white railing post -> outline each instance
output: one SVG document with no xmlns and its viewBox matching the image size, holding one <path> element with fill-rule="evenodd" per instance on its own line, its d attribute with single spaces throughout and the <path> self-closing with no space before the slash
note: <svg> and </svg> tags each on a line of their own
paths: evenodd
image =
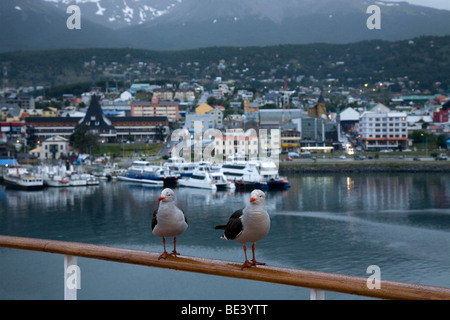
<svg viewBox="0 0 450 320">
<path fill-rule="evenodd" d="M 313 300 L 325 300 L 325 291 L 317 289 L 310 289 L 310 299 Z"/>
<path fill-rule="evenodd" d="M 77 290 L 80 289 L 80 270 L 77 264 L 77 257 L 70 255 L 64 255 L 64 300 L 77 300 Z"/>
</svg>

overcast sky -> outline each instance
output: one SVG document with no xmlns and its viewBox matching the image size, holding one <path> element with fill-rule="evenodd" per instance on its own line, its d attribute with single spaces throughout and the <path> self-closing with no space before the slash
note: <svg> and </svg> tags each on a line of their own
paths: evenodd
<svg viewBox="0 0 450 320">
<path fill-rule="evenodd" d="M 406 0 L 410 4 L 419 5 L 431 7 L 439 9 L 443 9 L 450 10 L 450 0 Z M 386 2 L 393 1 L 405 1 L 405 0 L 384 0 Z"/>
</svg>

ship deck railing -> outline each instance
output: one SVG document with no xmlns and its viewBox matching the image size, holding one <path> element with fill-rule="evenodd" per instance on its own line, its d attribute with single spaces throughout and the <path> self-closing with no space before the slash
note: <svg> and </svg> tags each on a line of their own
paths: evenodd
<svg viewBox="0 0 450 320">
<path fill-rule="evenodd" d="M 71 277 L 80 277 L 76 273 L 79 269 L 77 263 L 77 257 L 81 257 L 123 263 L 211 275 L 272 283 L 306 288 L 310 289 L 310 299 L 315 300 L 323 300 L 327 291 L 380 299 L 423 300 L 450 300 L 450 288 L 386 280 L 379 279 L 378 285 L 374 287 L 371 277 L 364 277 L 298 269 L 273 266 L 258 266 L 241 270 L 241 263 L 207 258 L 184 256 L 171 257 L 159 260 L 160 253 L 130 249 L 82 243 L 0 235 L 0 247 L 15 249 L 36 251 L 64 255 L 64 300 L 77 300 L 77 287 L 68 285 L 68 283 L 73 283 Z"/>
</svg>

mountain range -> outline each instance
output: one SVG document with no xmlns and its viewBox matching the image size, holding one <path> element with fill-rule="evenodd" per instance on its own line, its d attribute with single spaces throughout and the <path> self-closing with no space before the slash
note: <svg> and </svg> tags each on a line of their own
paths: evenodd
<svg viewBox="0 0 450 320">
<path fill-rule="evenodd" d="M 423 35 L 450 35 L 450 11 L 411 5 L 405 2 L 394 2 L 367 0 L 167 0 L 1 0 L 0 5 L 0 29 L 8 31 L 0 33 L 0 51 L 56 49 L 61 48 L 112 48 L 127 47 L 158 50 L 176 50 L 215 46 L 264 46 L 281 44 L 330 43 L 349 43 L 365 40 L 379 39 L 392 41 L 412 38 Z M 66 22 L 70 15 L 65 11 L 69 5 L 78 5 L 81 11 L 81 30 L 69 30 L 66 26 Z M 369 6 L 375 4 L 381 8 L 381 30 L 369 30 L 365 24 L 370 15 L 366 11 Z"/>
</svg>

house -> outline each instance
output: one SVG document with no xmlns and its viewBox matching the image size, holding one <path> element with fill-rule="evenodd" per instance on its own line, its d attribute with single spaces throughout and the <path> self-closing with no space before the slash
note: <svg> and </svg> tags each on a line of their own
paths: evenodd
<svg viewBox="0 0 450 320">
<path fill-rule="evenodd" d="M 418 115 L 412 114 L 414 115 L 408 115 L 407 118 L 408 130 L 412 131 L 417 130 L 421 130 L 424 123 L 427 123 L 428 125 L 433 123 L 433 120 L 431 116 L 425 115 Z"/>
<path fill-rule="evenodd" d="M 244 116 L 240 114 L 230 114 L 224 121 L 224 127 L 227 129 L 235 129 L 244 128 Z"/>
<path fill-rule="evenodd" d="M 185 102 L 193 102 L 195 99 L 195 93 L 193 89 L 179 89 L 175 91 L 175 94 L 174 99 L 177 100 Z"/>
<path fill-rule="evenodd" d="M 9 122 L 16 122 L 20 121 L 22 116 L 23 110 L 18 106 L 15 107 L 10 109 L 9 109 L 6 114 L 6 121 Z"/>
<path fill-rule="evenodd" d="M 449 121 L 450 105 L 450 100 L 444 104 L 441 109 L 433 113 L 433 122 L 440 123 L 445 123 Z"/>
<path fill-rule="evenodd" d="M 171 120 L 179 120 L 179 101 L 161 101 L 160 98 L 153 96 L 152 101 L 133 101 L 130 103 L 131 109 L 131 116 L 144 117 L 149 117 L 153 116 L 162 117 L 167 117 Z"/>
<path fill-rule="evenodd" d="M 221 95 L 226 95 L 230 93 L 230 90 L 227 84 L 223 83 L 219 83 L 218 86 L 218 90 L 223 94 Z"/>
<path fill-rule="evenodd" d="M 209 112 L 213 110 L 213 109 L 210 105 L 206 103 L 202 103 L 202 104 L 198 106 L 195 110 L 196 114 L 200 115 L 209 113 Z"/>
<path fill-rule="evenodd" d="M 243 99 L 241 100 L 251 100 L 253 99 L 253 95 L 254 95 L 252 91 L 242 90 L 238 90 L 237 94 Z"/>
<path fill-rule="evenodd" d="M 5 121 L 7 117 L 9 110 L 14 109 L 18 107 L 16 104 L 0 104 L 0 119 L 1 121 Z"/>
<path fill-rule="evenodd" d="M 133 96 L 131 92 L 129 91 L 125 91 L 120 94 L 120 98 L 116 99 L 116 101 L 129 101 L 133 99 Z"/>
<path fill-rule="evenodd" d="M 174 94 L 172 90 L 168 88 L 166 89 L 155 89 L 153 92 L 153 97 L 156 98 L 154 97 L 158 98 L 163 101 L 172 101 L 174 97 Z"/>
<path fill-rule="evenodd" d="M 190 133 L 194 133 L 196 129 L 196 125 L 200 127 L 202 133 L 209 129 L 214 129 L 215 127 L 215 115 L 212 113 L 201 114 L 187 113 L 185 119 L 185 127 Z"/>
<path fill-rule="evenodd" d="M 15 95 L 17 94 L 12 94 L 6 99 L 6 103 L 9 104 L 15 104 L 24 109 L 34 109 L 35 107 L 35 102 L 34 98 L 30 95 L 26 94 L 21 94 Z"/>
<path fill-rule="evenodd" d="M 56 117 L 58 114 L 58 109 L 53 107 L 46 107 L 42 109 L 42 116 L 45 117 Z"/>
<path fill-rule="evenodd" d="M 42 160 L 49 159 L 59 159 L 64 156 L 68 156 L 72 149 L 69 145 L 69 139 L 59 136 L 54 136 L 42 141 L 42 145 L 30 151 L 30 154 Z"/>
<path fill-rule="evenodd" d="M 215 106 L 212 108 L 214 109 L 207 113 L 210 114 L 212 114 L 214 117 L 214 127 L 217 129 L 222 129 L 223 127 L 224 109 L 226 109 L 222 106 Z"/>
<path fill-rule="evenodd" d="M 338 115 L 338 119 L 341 127 L 344 132 L 349 133 L 355 130 L 356 129 L 355 127 L 356 125 L 359 121 L 360 117 L 360 113 L 352 108 L 350 107 L 343 111 Z"/>
<path fill-rule="evenodd" d="M 244 100 L 244 116 L 245 114 L 244 122 L 253 121 L 259 122 L 259 107 L 257 103 L 252 103 L 248 100 Z"/>
</svg>

